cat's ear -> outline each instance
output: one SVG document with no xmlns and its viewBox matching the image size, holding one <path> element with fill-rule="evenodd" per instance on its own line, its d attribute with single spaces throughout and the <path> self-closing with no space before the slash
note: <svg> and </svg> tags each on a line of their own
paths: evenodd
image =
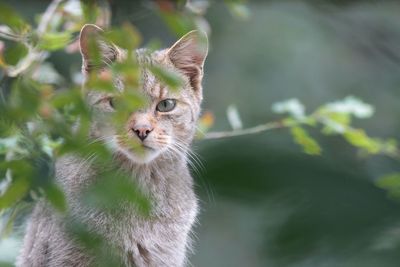
<svg viewBox="0 0 400 267">
<path fill-rule="evenodd" d="M 113 62 L 118 58 L 119 52 L 118 48 L 113 44 L 109 42 L 102 36 L 104 32 L 101 28 L 93 24 L 85 24 L 82 28 L 80 34 L 79 41 L 83 64 L 82 68 L 84 72 L 88 72 L 92 69 L 102 67 L 109 65 Z"/>
<path fill-rule="evenodd" d="M 169 58 L 176 68 L 183 72 L 190 80 L 191 85 L 194 90 L 198 90 L 201 86 L 201 82 L 203 74 L 203 70 L 204 62 L 206 58 L 208 51 L 208 41 L 207 36 L 204 32 L 198 31 L 191 31 L 185 35 L 179 40 L 168 50 L 168 54 Z"/>
</svg>

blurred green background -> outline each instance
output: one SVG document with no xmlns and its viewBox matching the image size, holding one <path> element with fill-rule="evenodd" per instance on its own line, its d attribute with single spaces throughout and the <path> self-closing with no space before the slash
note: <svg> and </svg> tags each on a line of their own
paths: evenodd
<svg viewBox="0 0 400 267">
<path fill-rule="evenodd" d="M 203 164 L 193 173 L 197 184 L 196 189 L 201 201 L 201 212 L 194 233 L 196 244 L 190 260 L 193 266 L 220 267 L 224 266 L 341 267 L 396 267 L 400 265 L 400 206 L 398 201 L 388 198 L 387 192 L 375 186 L 374 182 L 383 175 L 399 171 L 399 162 L 383 156 L 363 157 L 340 137 L 327 137 L 311 129 L 311 133 L 319 142 L 323 150 L 321 156 L 305 155 L 293 141 L 287 128 L 259 134 L 216 140 L 200 140 L 195 142 L 194 149 Z M 226 116 L 226 108 L 233 103 L 238 108 L 245 128 L 280 118 L 271 111 L 271 104 L 289 98 L 299 98 L 310 112 L 324 103 L 354 95 L 373 105 L 377 111 L 372 119 L 356 121 L 355 125 L 365 129 L 372 136 L 399 138 L 400 92 L 400 3 L 393 1 L 247 1 L 249 17 L 235 18 L 224 3 L 212 0 L 205 16 L 210 26 L 210 51 L 205 67 L 203 110 L 212 112 L 216 119 L 212 130 L 231 129 Z M 164 46 L 170 45 L 177 37 L 167 27 L 149 1 L 111 1 L 112 25 L 119 25 L 125 21 L 131 21 L 143 35 L 144 45 L 156 39 Z M 80 55 L 57 51 L 51 55 L 50 61 L 66 81 L 80 68 Z M 48 1 L 7 1 L 25 16 L 32 18 L 46 8 Z M 0 240 L 0 247 L 7 248 L 14 246 L 14 239 Z M 0 253 L 3 261 L 12 258 L 13 253 Z"/>
</svg>

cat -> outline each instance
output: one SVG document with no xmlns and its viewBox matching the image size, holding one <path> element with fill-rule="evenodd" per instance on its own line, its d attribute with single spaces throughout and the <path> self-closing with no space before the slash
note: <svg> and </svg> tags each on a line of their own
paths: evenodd
<svg viewBox="0 0 400 267">
<path fill-rule="evenodd" d="M 131 173 L 131 178 L 151 201 L 150 216 L 141 215 L 134 207 L 127 207 L 123 213 L 113 217 L 112 213 L 100 212 L 83 206 L 79 199 L 86 188 L 96 181 L 98 169 L 91 164 L 90 160 L 83 160 L 77 155 L 64 156 L 55 161 L 56 180 L 64 191 L 71 217 L 85 223 L 90 231 L 102 236 L 111 247 L 115 248 L 123 266 L 153 267 L 164 266 L 179 267 L 187 265 L 187 255 L 191 245 L 190 234 L 198 212 L 198 202 L 193 189 L 193 180 L 189 171 L 187 153 L 194 136 L 202 99 L 202 87 L 203 67 L 208 51 L 208 42 L 205 33 L 198 31 L 191 31 L 169 48 L 150 52 L 145 49 L 139 49 L 135 51 L 138 63 L 141 68 L 140 87 L 142 94 L 149 100 L 146 106 L 138 110 L 133 110 L 118 132 L 113 124 L 107 124 L 102 121 L 102 114 L 114 113 L 115 105 L 113 95 L 88 88 L 84 85 L 87 102 L 95 113 L 89 134 L 91 140 L 104 140 L 113 154 L 112 161 Z M 58 266 L 97 266 L 96 258 L 100 255 L 93 254 L 80 244 L 68 233 L 65 219 L 52 208 L 45 200 L 40 200 L 36 205 L 29 221 L 22 248 L 16 264 L 21 267 Z M 110 64 L 123 60 L 126 56 L 126 51 L 100 38 L 103 30 L 95 25 L 87 23 L 81 30 L 79 39 L 82 58 L 82 72 L 86 78 L 97 68 L 98 75 L 108 75 Z M 178 91 L 171 90 L 143 66 L 156 64 L 179 74 L 183 82 Z M 93 63 L 89 42 L 94 37 L 100 49 L 103 65 L 99 66 Z M 123 82 L 115 80 L 115 92 L 124 91 Z M 133 147 L 128 144 L 133 140 L 139 146 Z"/>
</svg>

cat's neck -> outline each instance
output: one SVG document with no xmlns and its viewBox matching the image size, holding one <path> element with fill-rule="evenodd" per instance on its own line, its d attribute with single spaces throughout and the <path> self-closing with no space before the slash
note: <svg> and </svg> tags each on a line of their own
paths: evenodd
<svg viewBox="0 0 400 267">
<path fill-rule="evenodd" d="M 163 157 L 161 156 L 155 159 L 148 164 L 135 164 L 131 162 L 124 162 L 125 168 L 128 167 L 132 174 L 132 178 L 139 187 L 141 192 L 148 196 L 152 201 L 154 205 L 152 213 L 160 216 L 169 217 L 173 214 L 178 217 L 181 209 L 193 204 L 192 201 L 187 200 L 188 196 L 195 199 L 193 192 L 193 180 L 187 166 L 187 160 L 185 155 L 174 155 L 176 156 Z"/>
<path fill-rule="evenodd" d="M 116 160 L 120 162 L 122 168 L 130 172 L 131 172 L 133 178 L 141 185 L 145 187 L 149 186 L 153 187 L 159 184 L 171 183 L 173 184 L 183 182 L 185 182 L 187 175 L 191 180 L 188 169 L 187 164 L 187 158 L 186 154 L 175 155 L 171 155 L 165 156 L 161 155 L 147 164 L 138 164 L 133 162 L 124 155 L 118 155 Z"/>
</svg>

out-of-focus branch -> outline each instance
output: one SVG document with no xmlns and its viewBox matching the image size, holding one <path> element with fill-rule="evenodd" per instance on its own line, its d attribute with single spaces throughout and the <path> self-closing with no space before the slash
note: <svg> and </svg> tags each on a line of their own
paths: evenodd
<svg viewBox="0 0 400 267">
<path fill-rule="evenodd" d="M 6 71 L 7 75 L 11 77 L 15 77 L 17 76 L 26 70 L 35 62 L 42 61 L 46 56 L 46 51 L 41 51 L 35 47 L 31 46 L 28 42 L 24 42 L 28 49 L 28 53 L 26 57 L 22 60 L 15 66 L 7 66 Z M 61 3 L 65 0 L 53 0 L 46 10 L 42 16 L 37 28 L 36 33 L 39 38 L 45 33 L 60 3 Z M 14 34 L 10 34 L 5 32 L 0 32 L 0 37 L 10 40 L 17 41 L 23 41 L 20 36 L 15 36 Z"/>
<path fill-rule="evenodd" d="M 284 123 L 279 121 L 277 122 L 271 122 L 244 129 L 240 129 L 229 131 L 209 132 L 205 134 L 199 139 L 218 139 L 232 137 L 240 136 L 245 135 L 256 134 L 275 129 L 285 128 L 294 126 L 299 124 L 301 123 L 296 121 L 289 123 Z"/>
<path fill-rule="evenodd" d="M 57 9 L 57 7 L 65 0 L 53 0 L 46 10 L 42 16 L 37 28 L 37 33 L 39 36 L 45 33 L 47 29 L 49 24 L 50 24 L 51 20 L 55 13 Z"/>
<path fill-rule="evenodd" d="M 0 25 L 0 38 L 17 42 L 24 41 L 24 37 L 13 33 L 12 32 L 8 27 L 4 25 Z"/>
<path fill-rule="evenodd" d="M 387 141 L 376 138 L 369 137 L 362 129 L 355 128 L 349 125 L 339 124 L 327 117 L 319 115 L 318 113 L 313 113 L 305 119 L 270 122 L 252 127 L 241 129 L 236 129 L 229 131 L 223 131 L 209 132 L 199 136 L 198 139 L 203 140 L 219 139 L 239 136 L 257 134 L 276 129 L 289 128 L 298 126 L 307 125 L 314 127 L 316 123 L 322 126 L 330 125 L 342 129 L 335 134 L 343 136 L 349 143 L 356 147 L 367 149 L 371 149 L 368 154 L 378 154 L 387 156 L 393 159 L 400 160 L 400 150 L 396 144 L 391 144 Z M 315 122 L 315 124 L 310 125 L 310 120 Z M 366 148 L 367 143 L 371 143 L 369 147 Z M 379 146 L 373 149 L 371 147 L 372 146 Z"/>
</svg>

